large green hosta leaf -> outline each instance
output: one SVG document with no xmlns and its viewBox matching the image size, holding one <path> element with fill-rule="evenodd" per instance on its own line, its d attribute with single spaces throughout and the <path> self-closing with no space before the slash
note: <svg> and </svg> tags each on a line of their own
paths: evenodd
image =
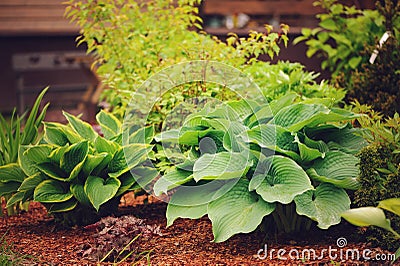
<svg viewBox="0 0 400 266">
<path fill-rule="evenodd" d="M 187 171 L 178 169 L 174 169 L 165 174 L 159 179 L 157 181 L 154 185 L 153 189 L 154 193 L 157 197 L 163 193 L 167 194 L 168 190 L 172 189 L 193 179 L 193 176 L 191 171 Z"/>
<path fill-rule="evenodd" d="M 313 189 L 311 182 L 307 174 L 296 162 L 289 158 L 277 155 L 266 158 L 262 163 L 268 166 L 266 168 L 268 172 L 263 173 L 264 179 L 260 181 L 259 177 L 262 174 L 258 173 L 257 178 L 251 181 L 251 188 L 255 188 L 257 193 L 262 196 L 263 199 L 268 202 L 279 202 L 285 204 L 290 203 L 296 196 L 301 194 L 308 190 Z M 252 184 L 258 180 L 258 184 Z"/>
<path fill-rule="evenodd" d="M 341 217 L 341 213 L 349 209 L 350 205 L 350 200 L 345 190 L 340 188 L 338 188 L 333 185 L 326 183 L 322 183 L 314 190 L 310 190 L 300 195 L 295 198 L 296 208 L 297 213 L 309 217 L 309 218 L 318 222 L 318 228 L 326 229 L 333 225 L 340 223 Z"/>
<path fill-rule="evenodd" d="M 50 203 L 52 204 L 46 203 L 44 204 L 46 207 L 49 213 L 52 213 L 67 212 L 72 210 L 77 206 L 78 202 L 73 198 L 72 198 L 67 201 L 58 203 Z"/>
<path fill-rule="evenodd" d="M 174 205 L 170 203 L 169 203 L 167 207 L 166 215 L 167 221 L 167 227 L 171 226 L 176 219 L 179 218 L 199 219 L 200 218 L 207 214 L 207 208 L 208 204 L 199 205 L 193 206 L 184 206 Z"/>
<path fill-rule="evenodd" d="M 193 176 L 195 181 L 203 180 L 226 179 L 231 179 L 238 178 L 246 174 L 248 170 L 252 165 L 252 163 L 246 155 L 246 153 L 237 153 L 222 152 L 214 154 L 205 154 L 200 157 L 195 163 L 193 169 Z"/>
<path fill-rule="evenodd" d="M 35 188 L 34 195 L 34 200 L 39 202 L 46 203 L 53 203 L 64 202 L 72 198 L 73 196 L 68 187 L 64 184 L 58 181 L 54 180 L 44 180 Z"/>
<path fill-rule="evenodd" d="M 235 234 L 242 233 L 248 233 L 254 231 L 261 222 L 264 216 L 268 215 L 273 212 L 275 208 L 275 204 L 265 202 L 256 193 L 248 191 L 249 182 L 244 179 L 240 179 L 235 186 L 221 197 L 216 200 L 209 203 L 208 208 L 208 215 L 213 224 L 214 242 L 223 242 Z"/>
<path fill-rule="evenodd" d="M 325 106 L 321 104 L 310 104 L 298 103 L 286 107 L 282 109 L 276 114 L 274 118 L 273 123 L 284 127 L 288 129 L 289 131 L 294 132 L 298 131 L 304 127 L 307 126 L 311 127 L 328 122 L 343 121 L 355 119 L 359 116 L 355 114 L 342 109 L 334 108 L 330 109 Z"/>
<path fill-rule="evenodd" d="M 93 175 L 97 175 L 100 171 L 104 169 L 110 161 L 112 157 L 110 154 L 103 152 L 105 153 L 101 153 L 94 155 L 88 154 L 86 159 L 83 165 L 82 170 L 85 176 L 89 176 L 93 171 Z"/>
<path fill-rule="evenodd" d="M 335 186 L 347 189 L 359 189 L 359 184 L 357 178 L 359 171 L 358 165 L 359 159 L 352 155 L 339 151 L 331 151 L 326 153 L 325 159 L 319 159 L 315 160 L 313 164 L 307 172 L 311 178 L 321 182 L 326 182 L 334 184 Z"/>
<path fill-rule="evenodd" d="M 37 165 L 39 163 L 48 161 L 48 157 L 54 148 L 50 145 L 44 144 L 40 144 L 42 145 L 28 146 L 20 146 L 19 151 L 18 160 L 19 164 L 26 175 L 29 176 L 33 175 L 38 172 Z"/>
<path fill-rule="evenodd" d="M 318 158 L 323 158 L 325 157 L 325 153 L 321 152 L 319 149 L 308 147 L 305 143 L 301 142 L 299 137 L 297 133 L 295 136 L 295 141 L 297 144 L 299 149 L 300 157 L 302 163 L 307 163 L 312 161 Z"/>
<path fill-rule="evenodd" d="M 11 195 L 11 194 L 16 192 L 18 189 L 21 183 L 19 182 L 12 181 L 8 182 L 0 182 L 0 197 L 7 195 Z"/>
<path fill-rule="evenodd" d="M 114 155 L 113 159 L 108 163 L 109 176 L 115 178 L 127 172 L 131 169 L 142 163 L 146 160 L 148 154 L 152 149 L 152 145 L 142 144 L 130 144 L 120 148 Z"/>
<path fill-rule="evenodd" d="M 25 175 L 25 174 L 17 163 L 12 163 L 1 166 L 0 167 L 0 182 L 9 182 L 11 181 L 22 182 L 26 176 Z"/>
<path fill-rule="evenodd" d="M 89 145 L 88 141 L 83 141 L 72 145 L 66 150 L 61 158 L 60 163 L 61 168 L 67 173 L 69 173 L 69 177 L 68 180 L 71 180 L 77 176 L 81 169 L 82 169 L 88 154 L 89 149 Z"/>
<path fill-rule="evenodd" d="M 63 111 L 63 114 L 67 120 L 68 120 L 69 124 L 76 133 L 86 140 L 94 141 L 98 135 L 94 130 L 91 125 L 68 113 Z"/>
<path fill-rule="evenodd" d="M 90 202 L 89 198 L 85 192 L 84 187 L 84 185 L 80 184 L 71 184 L 70 186 L 70 190 L 71 192 L 78 201 L 82 204 L 86 206 L 91 206 L 91 202 Z"/>
<path fill-rule="evenodd" d="M 198 127 L 183 127 L 179 130 L 171 130 L 160 133 L 155 138 L 156 141 L 177 143 L 185 145 L 196 145 L 199 143 L 200 139 L 208 135 L 219 134 L 224 134 L 224 131 L 215 130 L 211 128 L 207 128 L 196 126 Z"/>
<path fill-rule="evenodd" d="M 280 153 L 288 156 L 296 161 L 302 161 L 298 153 L 298 146 L 295 142 L 295 137 L 287 130 L 280 126 L 275 125 L 271 124 L 261 125 L 255 127 L 243 134 L 243 138 L 248 142 L 257 144 L 262 148 L 266 148 Z"/>
<path fill-rule="evenodd" d="M 46 123 L 45 121 L 44 126 L 44 139 L 47 143 L 54 144 L 58 146 L 63 146 L 69 143 L 69 140 L 64 132 L 63 132 L 62 128 L 53 123 Z"/>
<path fill-rule="evenodd" d="M 400 198 L 391 198 L 389 199 L 383 200 L 379 202 L 378 207 L 379 208 L 387 210 L 399 216 L 400 216 Z"/>
<path fill-rule="evenodd" d="M 145 127 L 144 127 L 137 130 L 130 134 L 128 139 L 128 143 L 125 144 L 128 144 L 138 143 L 145 144 L 150 144 L 152 141 L 154 137 L 155 132 L 154 127 L 153 125 Z"/>
<path fill-rule="evenodd" d="M 20 191 L 32 191 L 45 179 L 41 173 L 38 172 L 33 175 L 26 178 L 24 180 L 18 189 Z"/>
<path fill-rule="evenodd" d="M 386 218 L 384 211 L 382 209 L 373 207 L 362 207 L 348 210 L 342 213 L 342 217 L 351 223 L 357 226 L 363 226 L 361 227 L 370 226 L 377 226 L 385 229 L 389 231 L 398 236 L 398 235 L 393 229 L 390 224 L 390 220 Z"/>
<path fill-rule="evenodd" d="M 109 139 L 121 133 L 121 128 L 122 126 L 120 121 L 113 115 L 103 110 L 102 110 L 96 115 L 96 119 L 100 126 L 103 134 L 106 139 Z"/>
<path fill-rule="evenodd" d="M 101 205 L 113 198 L 116 194 L 121 184 L 121 183 L 118 179 L 114 178 L 102 179 L 104 178 L 93 176 L 89 176 L 86 181 L 84 186 L 84 190 L 94 208 L 98 211 Z"/>
</svg>

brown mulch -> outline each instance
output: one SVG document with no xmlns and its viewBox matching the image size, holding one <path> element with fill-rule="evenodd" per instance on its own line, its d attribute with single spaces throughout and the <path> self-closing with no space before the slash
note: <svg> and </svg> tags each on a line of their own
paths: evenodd
<svg viewBox="0 0 400 266">
<path fill-rule="evenodd" d="M 340 249 L 336 251 L 337 259 L 332 260 L 326 252 L 321 258 L 313 260 L 289 260 L 288 253 L 291 249 L 315 249 L 317 256 L 321 255 L 322 249 L 337 248 L 336 241 L 338 237 L 346 237 L 348 243 L 343 249 L 344 257 L 347 249 L 357 249 L 361 252 L 368 248 L 373 251 L 368 255 L 372 257 L 376 254 L 388 254 L 388 251 L 369 247 L 364 244 L 352 242 L 354 228 L 347 225 L 335 227 L 328 231 L 321 231 L 315 230 L 302 235 L 288 237 L 280 236 L 270 236 L 265 242 L 262 233 L 240 234 L 235 236 L 223 243 L 213 243 L 211 224 L 206 217 L 199 220 L 179 219 L 169 228 L 165 228 L 166 220 L 165 216 L 166 204 L 161 202 L 154 201 L 150 199 L 148 204 L 140 204 L 141 199 L 132 201 L 126 200 L 121 208 L 121 214 L 133 214 L 150 225 L 157 225 L 161 227 L 162 236 L 155 236 L 148 240 L 135 242 L 138 250 L 149 254 L 150 265 L 384 265 L 375 261 L 368 262 L 357 260 L 340 260 Z M 93 243 L 93 232 L 80 227 L 70 228 L 63 228 L 55 224 L 52 218 L 48 216 L 43 206 L 37 203 L 32 203 L 29 211 L 16 216 L 0 218 L 0 236 L 4 236 L 8 244 L 12 245 L 13 251 L 22 255 L 28 255 L 24 262 L 25 265 L 99 265 L 97 261 L 82 257 L 82 248 L 86 245 Z M 133 255 L 128 261 L 117 265 L 148 265 L 147 259 L 143 256 L 139 256 L 135 259 Z M 257 251 L 264 247 L 267 242 L 268 253 L 275 249 L 273 258 L 261 259 L 257 257 Z M 280 248 L 286 250 L 285 259 L 277 259 L 277 253 Z M 101 265 L 112 265 L 105 263 L 101 263 Z"/>
</svg>

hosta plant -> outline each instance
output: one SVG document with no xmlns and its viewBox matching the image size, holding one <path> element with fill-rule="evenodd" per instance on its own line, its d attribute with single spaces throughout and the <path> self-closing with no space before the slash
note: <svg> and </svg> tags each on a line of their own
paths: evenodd
<svg viewBox="0 0 400 266">
<path fill-rule="evenodd" d="M 4 197 L 6 201 L 12 197 L 16 193 L 19 186 L 26 176 L 24 172 L 20 169 L 17 162 L 18 158 L 18 150 L 21 145 L 35 144 L 38 141 L 39 129 L 44 118 L 49 104 L 46 104 L 41 111 L 39 110 L 42 99 L 48 88 L 45 88 L 38 96 L 29 113 L 29 116 L 25 119 L 26 113 L 21 116 L 16 115 L 16 110 L 14 109 L 9 122 L 0 113 L 0 198 Z M 7 210 L 8 216 L 17 213 L 19 209 L 24 208 L 19 200 L 15 200 L 13 204 L 9 204 Z"/>
<path fill-rule="evenodd" d="M 24 201 L 33 200 L 42 203 L 50 213 L 67 224 L 87 224 L 96 221 L 99 217 L 114 213 L 117 209 L 121 197 L 125 192 L 140 188 L 136 183 L 139 179 L 144 183 L 142 178 L 153 179 L 157 173 L 155 170 L 146 166 L 147 153 L 153 148 L 149 144 L 152 138 L 153 131 L 151 127 L 144 128 L 140 130 L 130 132 L 129 142 L 122 146 L 122 126 L 118 119 L 106 112 L 102 111 L 96 115 L 104 137 L 94 131 L 91 125 L 68 113 L 63 114 L 68 121 L 68 125 L 51 122 L 44 122 L 44 134 L 42 142 L 38 145 L 22 146 L 19 151 L 19 164 L 22 170 L 28 177 L 22 182 L 15 197 L 11 198 L 8 204 L 13 204 L 13 198 L 20 198 Z"/>
<path fill-rule="evenodd" d="M 292 232 L 302 230 L 310 226 L 311 221 L 316 221 L 319 228 L 326 229 L 340 222 L 340 214 L 351 206 L 346 189 L 357 190 L 358 160 L 354 155 L 364 144 L 364 140 L 354 133 L 358 132 L 347 122 L 357 117 L 354 113 L 338 108 L 328 108 L 317 100 L 293 103 L 297 95 L 290 94 L 268 104 L 259 104 L 255 102 L 242 100 L 229 102 L 216 108 L 206 105 L 202 111 L 188 116 L 181 127 L 160 133 L 154 138 L 160 143 L 159 150 L 171 163 L 167 168 L 165 159 L 162 163 L 164 172 L 152 188 L 157 196 L 163 193 L 170 195 L 166 214 L 168 227 L 179 217 L 195 219 L 207 214 L 212 223 L 215 242 L 225 241 L 235 234 L 253 232 L 261 223 L 265 217 L 273 217 L 277 229 L 287 232 Z"/>
</svg>

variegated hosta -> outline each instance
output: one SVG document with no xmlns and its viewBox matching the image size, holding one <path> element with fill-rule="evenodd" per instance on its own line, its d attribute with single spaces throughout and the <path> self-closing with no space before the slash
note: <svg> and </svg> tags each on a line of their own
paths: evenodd
<svg viewBox="0 0 400 266">
<path fill-rule="evenodd" d="M 104 137 L 95 132 L 91 125 L 68 113 L 63 113 L 69 123 L 65 125 L 51 122 L 44 122 L 44 135 L 40 145 L 22 146 L 19 151 L 19 159 L 20 171 L 24 172 L 28 177 L 23 181 L 16 194 L 8 201 L 9 205 L 18 200 L 26 201 L 31 200 L 43 203 L 49 212 L 62 219 L 69 224 L 83 224 L 92 222 L 100 216 L 109 214 L 116 210 L 121 196 L 128 191 L 140 189 L 136 182 L 140 179 L 141 185 L 151 181 L 157 174 L 156 170 L 146 165 L 147 156 L 152 148 L 151 142 L 154 133 L 152 127 L 148 127 L 132 132 L 126 145 L 122 145 L 122 125 L 112 114 L 102 111 L 96 116 Z"/>
<path fill-rule="evenodd" d="M 317 221 L 318 227 L 325 229 L 340 222 L 340 214 L 351 206 L 346 189 L 357 190 L 358 160 L 354 155 L 364 144 L 364 140 L 355 134 L 356 130 L 348 122 L 358 116 L 340 108 L 329 108 L 322 104 L 323 100 L 292 103 L 297 95 L 290 94 L 263 106 L 251 101 L 232 101 L 212 111 L 207 108 L 186 118 L 183 127 L 158 134 L 155 139 L 166 147 L 171 143 L 179 144 L 185 152 L 186 159 L 168 170 L 164 174 L 155 184 L 153 189 L 156 195 L 164 193 L 172 194 L 169 201 L 166 215 L 168 226 L 178 217 L 196 219 L 207 214 L 213 225 L 214 241 L 221 242 L 238 233 L 247 233 L 255 230 L 260 224 L 265 216 L 270 215 L 274 217 L 278 227 L 287 232 L 296 231 L 309 220 Z M 212 183 L 216 185 L 210 188 L 204 185 Z M 202 145 L 205 140 L 208 145 Z"/>
</svg>

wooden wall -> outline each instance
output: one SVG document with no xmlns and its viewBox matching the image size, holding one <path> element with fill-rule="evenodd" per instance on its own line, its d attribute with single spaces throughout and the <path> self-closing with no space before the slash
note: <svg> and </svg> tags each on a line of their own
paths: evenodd
<svg viewBox="0 0 400 266">
<path fill-rule="evenodd" d="M 61 3 L 65 0 L 0 0 L 0 35 L 47 35 L 53 35 L 78 34 L 78 28 L 74 25 L 69 23 L 68 19 L 64 18 L 64 14 L 65 6 Z"/>
</svg>

